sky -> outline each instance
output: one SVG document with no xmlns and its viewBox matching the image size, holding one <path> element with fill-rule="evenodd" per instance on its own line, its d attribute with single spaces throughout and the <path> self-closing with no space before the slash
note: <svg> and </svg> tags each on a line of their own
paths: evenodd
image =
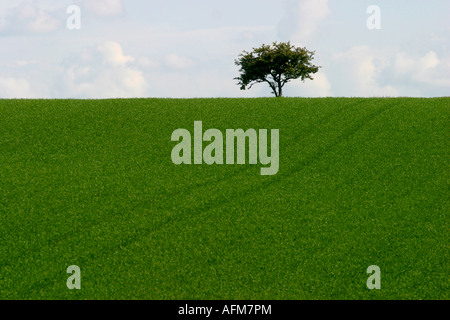
<svg viewBox="0 0 450 320">
<path fill-rule="evenodd" d="M 444 0 L 214 0 L 0 0 L 0 98 L 96 98 L 162 97 L 177 98 L 214 97 L 268 97 L 273 95 L 267 84 L 254 85 L 251 90 L 242 91 L 234 78 L 239 76 L 239 69 L 234 62 L 240 53 L 262 45 L 283 41 L 315 51 L 314 64 L 322 66 L 312 80 L 293 80 L 284 87 L 284 95 L 295 97 L 359 96 L 366 97 L 401 96 L 426 97 L 450 96 L 450 0 Z"/>
</svg>

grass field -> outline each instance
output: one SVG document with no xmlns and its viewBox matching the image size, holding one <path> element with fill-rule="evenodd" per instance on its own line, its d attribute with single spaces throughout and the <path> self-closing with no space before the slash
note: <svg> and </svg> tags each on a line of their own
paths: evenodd
<svg viewBox="0 0 450 320">
<path fill-rule="evenodd" d="M 450 98 L 417 99 L 409 98 L 335 98 L 313 99 L 289 98 L 263 98 L 259 99 L 192 99 L 68 100 L 0 100 L 0 299 L 449 299 L 449 180 Z M 195 119 L 203 121 L 203 129 L 280 129 L 280 170 L 275 176 L 260 176 L 260 165 L 173 165 L 171 133 L 179 127 L 192 131 Z M 80 265 L 82 290 L 68 290 L 66 267 Z M 381 290 L 368 290 L 366 268 L 377 264 L 381 269 Z"/>
</svg>

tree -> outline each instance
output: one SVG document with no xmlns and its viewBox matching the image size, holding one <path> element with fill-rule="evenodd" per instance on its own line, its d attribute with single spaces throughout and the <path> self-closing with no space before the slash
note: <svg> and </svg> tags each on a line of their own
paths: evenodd
<svg viewBox="0 0 450 320">
<path fill-rule="evenodd" d="M 305 48 L 295 47 L 289 43 L 280 43 L 274 42 L 273 45 L 263 45 L 258 48 L 253 48 L 252 52 L 243 51 L 235 61 L 235 64 L 240 67 L 240 76 L 233 79 L 237 80 L 241 90 L 250 89 L 254 84 L 267 82 L 277 98 L 282 96 L 282 89 L 285 84 L 291 80 L 299 78 L 303 81 L 306 79 L 314 80 L 311 75 L 319 71 L 320 66 L 316 66 L 311 63 L 315 52 L 309 51 Z"/>
</svg>

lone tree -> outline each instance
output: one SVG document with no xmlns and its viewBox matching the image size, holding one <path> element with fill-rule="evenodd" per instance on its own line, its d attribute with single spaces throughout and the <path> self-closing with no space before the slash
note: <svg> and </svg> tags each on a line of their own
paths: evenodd
<svg viewBox="0 0 450 320">
<path fill-rule="evenodd" d="M 313 80 L 311 74 L 317 73 L 320 66 L 316 66 L 311 63 L 314 55 L 314 51 L 309 51 L 305 48 L 295 47 L 289 43 L 280 43 L 274 42 L 273 45 L 263 45 L 258 48 L 253 48 L 253 52 L 244 52 L 239 55 L 239 58 L 235 60 L 235 64 L 240 67 L 240 76 L 233 79 L 237 80 L 241 90 L 249 89 L 255 84 L 264 82 L 268 83 L 276 97 L 282 97 L 282 89 L 285 84 L 291 80 L 299 78 L 303 81 L 307 79 Z"/>
</svg>

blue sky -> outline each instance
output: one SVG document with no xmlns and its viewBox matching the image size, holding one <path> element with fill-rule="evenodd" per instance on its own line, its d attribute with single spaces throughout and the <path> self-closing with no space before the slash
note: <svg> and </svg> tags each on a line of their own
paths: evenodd
<svg viewBox="0 0 450 320">
<path fill-rule="evenodd" d="M 272 96 L 268 86 L 261 84 L 248 91 L 241 91 L 233 79 L 239 72 L 233 61 L 241 51 L 276 41 L 286 41 L 316 51 L 315 63 L 323 66 L 312 81 L 293 80 L 284 90 L 285 96 L 307 96 L 311 97 L 334 96 L 412 96 L 421 97 L 448 96 L 450 91 L 450 1 L 446 0 L 232 0 L 225 1 L 197 0 L 1 0 L 0 8 L 0 98 L 97 98 L 120 97 L 244 97 Z M 71 5 L 78 5 L 81 11 L 81 30 L 69 30 L 66 25 L 67 9 Z M 381 11 L 381 29 L 370 30 L 367 26 L 367 7 L 377 5 Z"/>
</svg>

